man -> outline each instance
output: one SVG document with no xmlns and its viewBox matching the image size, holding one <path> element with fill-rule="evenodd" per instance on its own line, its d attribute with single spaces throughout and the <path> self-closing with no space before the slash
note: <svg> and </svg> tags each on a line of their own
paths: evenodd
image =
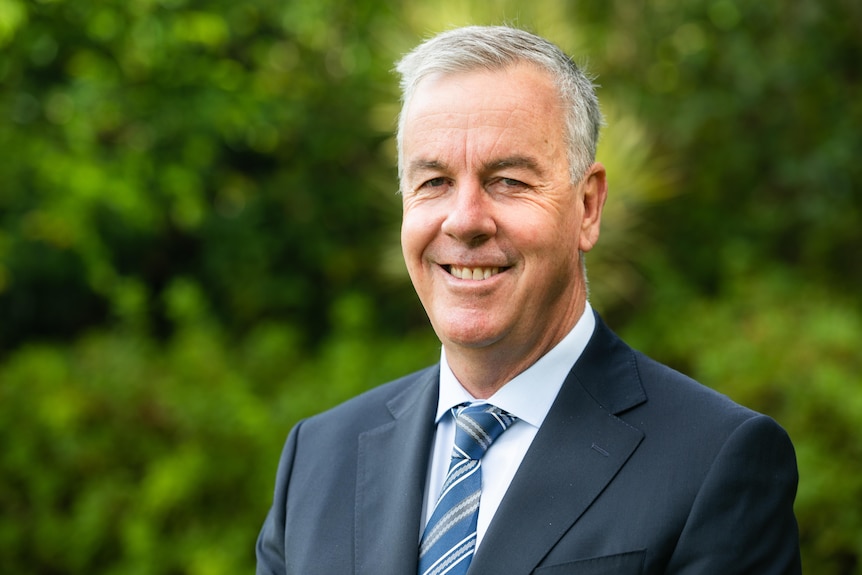
<svg viewBox="0 0 862 575">
<path fill-rule="evenodd" d="M 589 307 L 583 257 L 596 243 L 607 189 L 605 169 L 594 161 L 600 117 L 592 83 L 557 47 L 531 34 L 504 27 L 468 27 L 441 34 L 418 47 L 399 63 L 404 99 L 398 134 L 403 217 L 402 244 L 409 275 L 443 347 L 440 364 L 380 387 L 297 425 L 287 440 L 277 474 L 274 502 L 257 542 L 258 574 L 454 574 L 672 573 L 681 574 L 800 573 L 797 527 L 792 510 L 797 481 L 795 455 L 787 436 L 776 423 L 629 349 Z"/>
</svg>

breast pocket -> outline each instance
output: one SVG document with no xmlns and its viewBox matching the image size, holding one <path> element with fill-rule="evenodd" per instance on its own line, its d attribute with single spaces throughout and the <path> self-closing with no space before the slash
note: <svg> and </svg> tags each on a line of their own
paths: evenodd
<svg viewBox="0 0 862 575">
<path fill-rule="evenodd" d="M 642 573 L 643 566 L 646 553 L 645 549 L 621 554 L 578 560 L 555 565 L 540 567 L 534 571 L 534 575 L 638 575 Z"/>
</svg>

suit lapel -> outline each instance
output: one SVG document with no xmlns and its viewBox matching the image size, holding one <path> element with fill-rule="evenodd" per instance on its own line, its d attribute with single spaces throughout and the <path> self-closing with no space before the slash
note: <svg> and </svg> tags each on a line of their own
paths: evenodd
<svg viewBox="0 0 862 575">
<path fill-rule="evenodd" d="M 416 573 L 419 532 L 429 456 L 433 437 L 438 388 L 439 368 L 435 367 L 421 372 L 412 386 L 387 404 L 394 420 L 359 436 L 356 493 L 356 573 L 370 575 L 385 573 Z"/>
<path fill-rule="evenodd" d="M 470 574 L 529 573 L 597 498 L 641 443 L 644 434 L 614 416 L 647 400 L 633 363 L 633 352 L 605 327 L 598 316 L 596 330 L 589 344 L 565 381 L 557 398 L 525 457 L 495 515 L 471 565 Z"/>
</svg>

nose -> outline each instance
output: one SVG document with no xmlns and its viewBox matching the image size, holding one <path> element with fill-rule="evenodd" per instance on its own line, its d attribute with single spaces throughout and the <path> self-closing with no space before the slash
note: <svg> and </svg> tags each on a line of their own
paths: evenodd
<svg viewBox="0 0 862 575">
<path fill-rule="evenodd" d="M 451 201 L 445 218 L 441 227 L 442 232 L 464 243 L 472 245 L 481 243 L 494 235 L 497 228 L 493 213 L 492 200 L 479 182 L 462 182 L 457 184 L 455 192 L 451 197 Z"/>
</svg>

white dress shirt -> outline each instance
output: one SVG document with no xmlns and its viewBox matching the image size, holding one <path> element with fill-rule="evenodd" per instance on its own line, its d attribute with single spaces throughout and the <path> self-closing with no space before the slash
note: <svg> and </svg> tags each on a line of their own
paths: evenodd
<svg viewBox="0 0 862 575">
<path fill-rule="evenodd" d="M 518 420 L 493 443 L 482 458 L 482 488 L 477 527 L 477 548 L 480 543 L 523 458 L 546 416 L 572 366 L 584 350 L 595 328 L 595 320 L 590 304 L 586 303 L 584 313 L 569 334 L 552 349 L 526 370 L 507 383 L 486 401 L 516 416 Z M 443 349 L 441 353 L 438 409 L 436 417 L 437 426 L 426 486 L 423 514 L 423 527 L 430 518 L 449 468 L 454 440 L 455 428 L 451 408 L 462 403 L 477 401 L 461 385 L 450 368 Z"/>
</svg>

